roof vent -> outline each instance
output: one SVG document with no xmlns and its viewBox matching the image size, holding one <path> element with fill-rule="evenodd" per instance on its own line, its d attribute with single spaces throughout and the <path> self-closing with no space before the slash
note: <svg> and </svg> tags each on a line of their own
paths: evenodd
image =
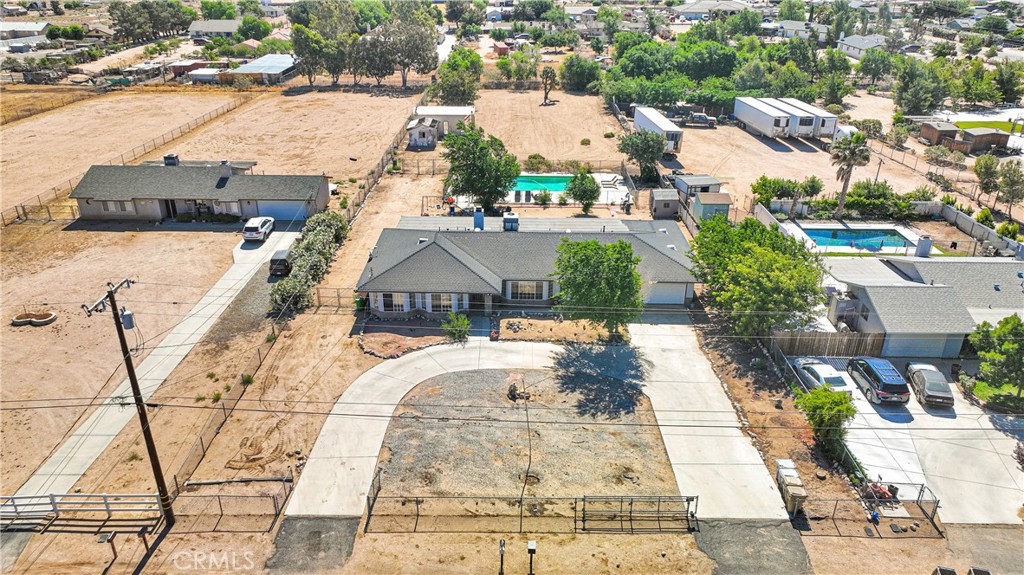
<svg viewBox="0 0 1024 575">
<path fill-rule="evenodd" d="M 665 228 L 659 228 L 658 231 L 663 234 L 667 234 L 667 229 Z"/>
<path fill-rule="evenodd" d="M 675 245 L 673 244 L 668 244 L 667 247 L 669 250 L 676 251 L 677 249 Z"/>
<path fill-rule="evenodd" d="M 417 245 L 421 245 L 426 243 L 428 242 L 428 238 L 420 237 L 422 238 L 418 238 Z"/>
<path fill-rule="evenodd" d="M 999 284 L 994 284 L 994 290 L 998 292 L 999 291 L 1001 291 L 1001 285 Z"/>
<path fill-rule="evenodd" d="M 166 166 L 178 166 L 180 162 L 178 154 L 167 154 L 163 156 L 164 164 Z"/>
</svg>

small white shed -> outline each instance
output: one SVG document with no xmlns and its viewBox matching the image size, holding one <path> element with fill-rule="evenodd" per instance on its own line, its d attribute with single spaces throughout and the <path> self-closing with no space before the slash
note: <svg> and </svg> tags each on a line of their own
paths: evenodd
<svg viewBox="0 0 1024 575">
<path fill-rule="evenodd" d="M 458 132 L 457 125 L 461 122 L 475 122 L 475 108 L 471 106 L 417 106 L 412 119 L 407 125 L 410 147 L 432 147 L 449 132 Z"/>
</svg>

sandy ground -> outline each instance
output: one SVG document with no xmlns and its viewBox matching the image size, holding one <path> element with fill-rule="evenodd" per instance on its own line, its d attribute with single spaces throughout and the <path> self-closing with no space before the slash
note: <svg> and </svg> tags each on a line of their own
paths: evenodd
<svg viewBox="0 0 1024 575">
<path fill-rule="evenodd" d="M 378 321 L 370 320 L 366 322 L 362 339 L 362 347 L 384 357 L 401 355 L 410 350 L 419 349 L 426 346 L 442 343 L 447 340 L 442 330 L 440 322 L 421 318 L 417 318 L 405 321 Z"/>
<path fill-rule="evenodd" d="M 236 234 L 207 232 L 173 233 L 154 231 L 104 231 L 102 225 L 73 231 L 54 224 L 19 224 L 5 229 L 0 237 L 3 258 L 2 291 L 4 315 L 51 309 L 61 314 L 54 324 L 41 328 L 3 326 L 0 344 L 3 399 L 86 398 L 112 391 L 125 377 L 119 358 L 120 354 L 108 313 L 87 318 L 80 308 L 82 303 L 91 303 L 103 295 L 106 282 L 132 277 L 141 283 L 122 293 L 119 301 L 134 311 L 142 334 L 150 347 L 158 344 L 162 338 L 231 264 L 231 249 L 238 240 Z M 85 412 L 84 407 L 4 413 L 2 424 L 3 465 L 0 492 L 14 492 Z M 136 334 L 128 333 L 129 345 L 134 345 Z"/>
<path fill-rule="evenodd" d="M 255 173 L 278 174 L 328 174 L 334 181 L 356 176 L 361 179 L 376 164 L 412 109 L 418 94 L 401 97 L 379 96 L 362 93 L 317 92 L 288 96 L 278 93 L 266 94 L 242 109 L 206 126 L 151 155 L 149 159 L 155 159 L 166 153 L 177 153 L 182 159 L 233 159 L 258 161 Z"/>
<path fill-rule="evenodd" d="M 607 329 L 584 320 L 571 320 L 559 321 L 553 318 L 532 318 L 505 318 L 501 320 L 500 340 L 527 340 L 531 341 L 548 340 L 596 341 L 607 338 Z"/>
<path fill-rule="evenodd" d="M 236 96 L 231 93 L 195 95 L 167 94 L 141 94 L 128 92 L 88 99 L 5 126 L 0 131 L 3 149 L 0 159 L 0 186 L 4 191 L 0 207 L 7 208 L 22 202 L 32 202 L 36 196 L 83 173 L 93 164 L 104 163 L 135 146 L 139 146 L 231 101 Z"/>
<path fill-rule="evenodd" d="M 536 91 L 481 90 L 476 104 L 476 122 L 489 133 L 501 139 L 512 153 L 524 160 L 531 154 L 538 153 L 552 160 L 574 160 L 603 161 L 616 168 L 624 156 L 617 151 L 617 138 L 603 138 L 605 132 L 613 132 L 617 136 L 623 133 L 617 121 L 598 96 L 575 95 L 559 91 L 553 92 L 552 98 L 558 101 L 553 105 L 542 106 L 543 92 Z M 587 137 L 592 142 L 586 147 L 579 142 Z"/>
<path fill-rule="evenodd" d="M 629 573 L 636 574 L 669 573 L 684 575 L 711 573 L 715 563 L 698 549 L 692 536 L 679 534 L 639 535 L 601 534 L 558 535 L 393 534 L 370 534 L 357 536 L 352 556 L 341 572 L 354 574 L 373 573 L 418 573 L 441 572 L 455 574 L 495 573 L 498 569 L 498 539 L 506 540 L 505 573 L 527 573 L 529 567 L 526 540 L 536 540 L 538 549 L 534 564 L 535 573 Z"/>
</svg>

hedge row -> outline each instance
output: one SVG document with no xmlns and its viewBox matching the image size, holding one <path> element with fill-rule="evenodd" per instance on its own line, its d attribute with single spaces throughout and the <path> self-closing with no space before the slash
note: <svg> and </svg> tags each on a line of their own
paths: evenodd
<svg viewBox="0 0 1024 575">
<path fill-rule="evenodd" d="M 272 286 L 270 296 L 272 308 L 275 312 L 287 310 L 296 311 L 303 309 L 313 303 L 311 288 L 322 280 L 333 257 L 336 250 L 347 236 L 349 229 L 348 224 L 344 217 L 334 212 L 323 212 L 308 219 L 302 230 L 301 240 L 293 247 L 292 269 L 289 275 Z"/>
</svg>

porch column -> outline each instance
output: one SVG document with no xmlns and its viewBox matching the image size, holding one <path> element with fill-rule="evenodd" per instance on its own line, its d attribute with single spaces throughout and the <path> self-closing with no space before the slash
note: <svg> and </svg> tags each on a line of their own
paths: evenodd
<svg viewBox="0 0 1024 575">
<path fill-rule="evenodd" d="M 485 306 L 484 310 L 486 315 L 492 315 L 492 298 L 493 298 L 492 294 L 484 294 L 484 306 Z"/>
</svg>

